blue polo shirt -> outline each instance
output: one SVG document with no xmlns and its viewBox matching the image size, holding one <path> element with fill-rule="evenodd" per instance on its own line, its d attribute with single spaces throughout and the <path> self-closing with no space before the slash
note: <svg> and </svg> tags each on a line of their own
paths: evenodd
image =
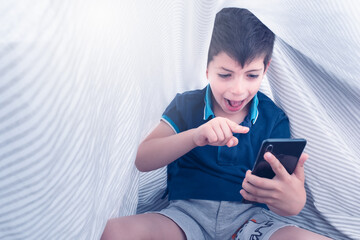
<svg viewBox="0 0 360 240">
<path fill-rule="evenodd" d="M 167 172 L 168 172 L 167 187 L 169 200 L 188 199 L 198 199 L 232 201 L 241 201 L 242 197 L 239 192 L 242 188 L 242 182 L 248 169 L 252 169 L 259 149 L 263 140 L 270 138 L 290 138 L 289 120 L 283 111 L 274 104 L 272 100 L 259 91 L 252 100 L 249 113 L 240 125 L 249 127 L 250 131 L 246 134 L 234 134 L 239 140 L 238 145 L 230 148 L 226 146 L 212 146 L 208 145 L 201 147 L 197 147 L 168 165 Z M 212 93 L 209 85 L 201 90 L 190 91 L 177 95 L 163 113 L 162 120 L 166 122 L 177 133 L 198 127 L 215 117 L 212 106 Z"/>
</svg>

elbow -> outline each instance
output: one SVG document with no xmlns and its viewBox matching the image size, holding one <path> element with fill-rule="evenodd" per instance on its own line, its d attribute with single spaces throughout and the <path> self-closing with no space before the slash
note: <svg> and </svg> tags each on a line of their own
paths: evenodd
<svg viewBox="0 0 360 240">
<path fill-rule="evenodd" d="M 138 171 L 143 172 L 147 172 L 147 171 L 143 163 L 145 161 L 141 161 L 144 159 L 141 156 L 140 148 L 141 146 L 140 144 L 138 151 L 136 155 L 135 162 L 135 167 L 136 167 Z"/>
<path fill-rule="evenodd" d="M 135 163 L 136 168 L 141 172 L 148 172 L 154 170 L 158 168 L 158 165 L 157 161 L 153 161 L 153 158 L 151 153 L 149 153 L 149 151 L 144 151 L 144 148 L 143 143 L 140 145 L 136 156 Z M 145 149 L 146 150 L 146 147 Z"/>
<path fill-rule="evenodd" d="M 143 144 L 142 142 L 139 146 L 136 156 L 135 161 L 135 167 L 139 170 L 137 171 L 144 172 L 148 172 L 152 170 L 153 169 L 149 169 L 149 167 L 147 163 L 147 160 L 146 155 L 143 150 Z"/>
<path fill-rule="evenodd" d="M 150 171 L 145 168 L 141 166 L 135 164 L 136 167 L 138 171 L 143 172 L 147 172 Z"/>
<path fill-rule="evenodd" d="M 137 157 L 135 161 L 135 166 L 137 169 L 138 170 L 141 172 L 146 172 L 144 168 L 141 163 L 140 164 Z"/>
<path fill-rule="evenodd" d="M 148 172 L 152 170 L 150 169 L 148 169 L 144 163 L 137 157 L 135 160 L 135 165 L 138 170 L 138 171 L 143 172 Z"/>
</svg>

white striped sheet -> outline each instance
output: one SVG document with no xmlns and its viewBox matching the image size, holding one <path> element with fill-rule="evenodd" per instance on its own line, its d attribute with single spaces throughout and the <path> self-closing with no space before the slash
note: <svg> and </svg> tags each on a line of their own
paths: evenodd
<svg viewBox="0 0 360 240">
<path fill-rule="evenodd" d="M 93 49 L 94 43 L 85 43 L 84 39 L 72 39 L 63 23 L 62 13 L 67 12 L 68 2 L 56 2 L 42 1 L 45 5 L 38 2 L 40 8 L 44 7 L 44 13 L 40 11 L 40 16 L 55 17 L 47 14 L 55 7 L 58 15 L 52 21 L 44 19 L 44 25 L 50 23 L 44 31 L 53 33 L 53 39 L 41 39 L 44 32 L 35 32 L 34 38 L 11 40 L 20 29 L 13 28 L 6 36 L 9 41 L 1 44 L 2 61 L 0 90 L 0 239 L 98 239 L 109 217 L 134 213 L 136 208 L 138 174 L 133 165 L 136 149 L 132 147 L 139 142 L 140 128 L 134 128 L 134 124 L 141 124 L 140 120 L 141 102 L 132 99 L 139 99 L 140 92 L 135 82 L 130 80 L 132 62 L 126 55 L 123 60 L 126 68 L 118 71 L 119 49 L 114 56 L 103 54 Z M 20 8 L 28 10 L 28 15 L 11 20 L 22 24 L 33 17 L 35 4 L 13 4 L 5 12 L 21 12 Z M 116 81 L 117 77 L 128 81 Z M 134 118 L 124 118 L 124 114 Z M 103 67 L 100 63 L 108 64 Z M 108 71 L 109 67 L 115 71 Z"/>
<path fill-rule="evenodd" d="M 166 173 L 167 169 L 168 168 L 164 167 L 150 172 L 140 174 L 139 191 L 139 197 L 138 202 L 137 213 L 143 213 L 149 211 L 155 211 L 160 210 L 168 205 L 167 197 L 162 199 L 166 190 L 166 178 L 167 174 Z"/>
<path fill-rule="evenodd" d="M 277 60 L 272 63 L 274 78 L 270 79 L 271 91 L 276 101 L 290 115 L 292 136 L 306 137 L 309 142 L 307 150 L 311 157 L 306 166 L 308 192 L 311 200 L 301 214 L 291 220 L 314 231 L 328 234 L 336 239 L 359 239 L 358 198 L 359 146 L 359 71 L 358 64 L 359 20 L 358 16 L 359 4 L 355 1 L 262 1 L 210 1 L 198 0 L 190 2 L 178 1 L 122 1 L 106 0 L 101 2 L 93 0 L 56 1 L 42 0 L 31 2 L 20 0 L 0 2 L 0 11 L 0 111 L 0 239 L 99 239 L 108 218 L 136 213 L 137 204 L 139 175 L 133 164 L 138 143 L 158 122 L 162 111 L 177 92 L 205 86 L 206 55 L 212 29 L 214 15 L 222 6 L 231 5 L 251 8 L 286 44 L 277 44 Z M 297 117 L 299 112 L 313 117 Z M 323 149 L 338 149 L 330 154 Z M 292 83 L 283 86 L 275 81 Z M 320 80 L 313 81 L 314 72 Z M 164 179 L 158 187 L 164 189 Z M 315 111 L 314 105 L 319 106 L 320 111 Z M 157 198 L 148 196 L 150 202 Z M 350 110 L 350 115 L 342 114 Z M 294 64 L 300 61 L 305 65 Z"/>
</svg>

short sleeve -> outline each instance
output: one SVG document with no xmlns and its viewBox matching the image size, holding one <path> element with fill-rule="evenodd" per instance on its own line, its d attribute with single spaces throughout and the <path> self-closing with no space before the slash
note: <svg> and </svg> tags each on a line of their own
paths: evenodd
<svg viewBox="0 0 360 240">
<path fill-rule="evenodd" d="M 161 119 L 165 122 L 173 129 L 175 133 L 179 133 L 185 130 L 186 129 L 185 122 L 183 119 L 184 113 L 183 115 L 184 107 L 184 103 L 183 95 L 181 94 L 177 94 L 170 104 L 168 106 L 164 112 Z"/>
</svg>

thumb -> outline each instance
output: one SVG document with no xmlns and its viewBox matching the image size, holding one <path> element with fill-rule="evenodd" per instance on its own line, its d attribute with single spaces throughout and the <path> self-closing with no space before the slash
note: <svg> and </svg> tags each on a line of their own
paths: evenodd
<svg viewBox="0 0 360 240">
<path fill-rule="evenodd" d="M 238 143 L 238 139 L 237 138 L 233 136 L 226 144 L 228 147 L 233 147 L 237 145 Z"/>
<path fill-rule="evenodd" d="M 296 175 L 298 179 L 302 180 L 304 182 L 305 180 L 304 165 L 306 161 L 308 158 L 308 154 L 304 153 L 300 156 L 300 158 L 296 167 L 294 171 L 295 176 Z"/>
</svg>

